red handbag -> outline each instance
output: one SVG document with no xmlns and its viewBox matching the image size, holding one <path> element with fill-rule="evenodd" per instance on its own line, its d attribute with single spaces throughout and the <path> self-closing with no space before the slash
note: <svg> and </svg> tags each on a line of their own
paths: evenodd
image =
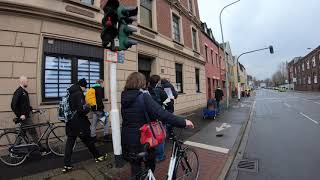
<svg viewBox="0 0 320 180">
<path fill-rule="evenodd" d="M 147 119 L 148 123 L 144 124 L 140 129 L 140 143 L 144 145 L 144 144 L 149 143 L 149 147 L 152 148 L 153 148 L 164 142 L 166 138 L 166 131 L 161 121 L 156 120 L 152 121 L 150 121 L 150 119 L 145 107 L 144 94 L 141 95 L 142 101 L 142 105 L 144 110 L 145 118 Z"/>
</svg>

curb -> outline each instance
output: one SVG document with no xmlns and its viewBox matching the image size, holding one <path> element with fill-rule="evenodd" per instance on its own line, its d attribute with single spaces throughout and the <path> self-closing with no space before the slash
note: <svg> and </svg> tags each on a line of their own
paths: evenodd
<svg viewBox="0 0 320 180">
<path fill-rule="evenodd" d="M 218 178 L 218 180 L 224 180 L 226 177 L 230 169 L 231 168 L 242 141 L 245 133 L 247 129 L 248 123 L 253 116 L 253 111 L 255 107 L 255 103 L 256 101 L 254 99 L 252 106 L 250 110 L 250 113 L 248 119 L 242 127 L 241 127 L 239 135 L 237 138 L 235 143 L 229 154 L 226 162 L 223 169 L 222 169 L 220 174 Z"/>
</svg>

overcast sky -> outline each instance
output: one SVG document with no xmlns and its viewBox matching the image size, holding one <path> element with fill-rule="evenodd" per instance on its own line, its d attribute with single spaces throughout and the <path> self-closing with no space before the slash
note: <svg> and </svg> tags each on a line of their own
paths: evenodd
<svg viewBox="0 0 320 180">
<path fill-rule="evenodd" d="M 242 56 L 239 61 L 244 64 L 249 74 L 253 75 L 259 79 L 264 79 L 270 77 L 275 71 L 280 61 L 289 61 L 297 56 L 303 56 L 311 51 L 306 48 L 314 48 L 320 45 L 320 0 L 241 0 L 240 2 L 229 7 L 224 12 L 222 18 L 225 41 L 229 41 L 230 43 L 233 55 L 241 54 L 243 52 L 261 48 L 273 45 L 275 50 L 275 54 L 271 55 L 268 51 L 264 51 L 252 54 Z M 198 0 L 200 12 L 201 20 L 207 23 L 212 30 L 216 39 L 221 43 L 221 37 L 219 21 L 219 12 L 225 6 L 235 0 Z"/>
</svg>

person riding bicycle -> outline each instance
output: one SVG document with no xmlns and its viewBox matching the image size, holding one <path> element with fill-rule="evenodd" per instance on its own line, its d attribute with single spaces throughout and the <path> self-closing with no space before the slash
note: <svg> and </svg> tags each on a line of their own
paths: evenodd
<svg viewBox="0 0 320 180">
<path fill-rule="evenodd" d="M 29 95 L 27 90 L 28 84 L 28 78 L 25 76 L 21 76 L 19 80 L 19 86 L 14 93 L 12 99 L 11 104 L 11 108 L 14 113 L 19 120 L 19 124 L 20 122 L 22 128 L 24 127 L 33 125 L 32 119 L 31 116 L 33 108 L 31 107 L 30 102 Z M 35 128 L 31 128 L 27 127 L 24 131 L 24 132 L 28 132 L 32 138 L 33 142 L 36 143 L 38 142 L 39 138 Z M 41 143 L 39 141 L 38 145 L 39 145 L 41 155 L 45 155 L 49 153 L 50 151 L 44 147 L 43 147 Z"/>
<path fill-rule="evenodd" d="M 123 153 L 125 159 L 130 162 L 131 168 L 131 177 L 136 179 L 142 168 L 142 160 L 134 160 L 130 159 L 132 154 L 137 154 L 144 151 L 144 145 L 140 143 L 140 129 L 147 121 L 143 107 L 145 107 L 150 119 L 157 119 L 172 125 L 176 127 L 183 128 L 189 127 L 193 128 L 194 126 L 192 122 L 182 117 L 176 116 L 171 113 L 167 111 L 160 105 L 155 101 L 152 98 L 149 94 L 143 91 L 146 87 L 146 79 L 144 75 L 138 72 L 134 72 L 128 76 L 124 89 L 121 95 L 121 112 L 123 121 L 122 124 L 121 138 Z M 148 152 L 149 155 L 145 164 L 147 167 L 153 171 L 155 170 L 155 149 L 149 149 Z M 142 106 L 138 98 L 142 95 L 142 99 L 144 100 L 145 106 Z"/>
<path fill-rule="evenodd" d="M 84 78 L 79 80 L 77 84 L 72 85 L 68 90 L 70 94 L 70 106 L 71 110 L 75 113 L 72 119 L 66 123 L 66 132 L 67 138 L 65 150 L 64 165 L 63 172 L 66 172 L 72 170 L 71 161 L 71 157 L 76 139 L 79 137 L 89 150 L 94 157 L 96 162 L 104 161 L 106 159 L 106 155 L 101 155 L 95 146 L 94 142 L 90 136 L 91 131 L 90 130 L 90 122 L 87 115 L 90 111 L 90 106 L 85 103 L 85 97 L 83 93 L 87 86 L 87 82 Z"/>
</svg>

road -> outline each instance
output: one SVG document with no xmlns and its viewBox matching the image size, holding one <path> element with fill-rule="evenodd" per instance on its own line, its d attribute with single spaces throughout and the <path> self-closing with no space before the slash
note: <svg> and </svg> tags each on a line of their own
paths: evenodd
<svg viewBox="0 0 320 180">
<path fill-rule="evenodd" d="M 228 179 L 247 180 L 284 180 L 319 179 L 320 149 L 320 129 L 319 125 L 320 121 L 320 93 L 286 92 L 279 92 L 272 90 L 263 89 L 257 91 L 255 108 L 253 112 L 253 116 L 247 140 L 245 137 L 246 145 L 244 153 L 239 152 L 243 159 L 257 160 L 258 168 L 258 172 L 249 172 L 241 170 L 237 170 L 238 175 L 233 178 L 229 175 Z M 235 160 L 233 167 L 237 166 L 239 161 Z"/>
</svg>

